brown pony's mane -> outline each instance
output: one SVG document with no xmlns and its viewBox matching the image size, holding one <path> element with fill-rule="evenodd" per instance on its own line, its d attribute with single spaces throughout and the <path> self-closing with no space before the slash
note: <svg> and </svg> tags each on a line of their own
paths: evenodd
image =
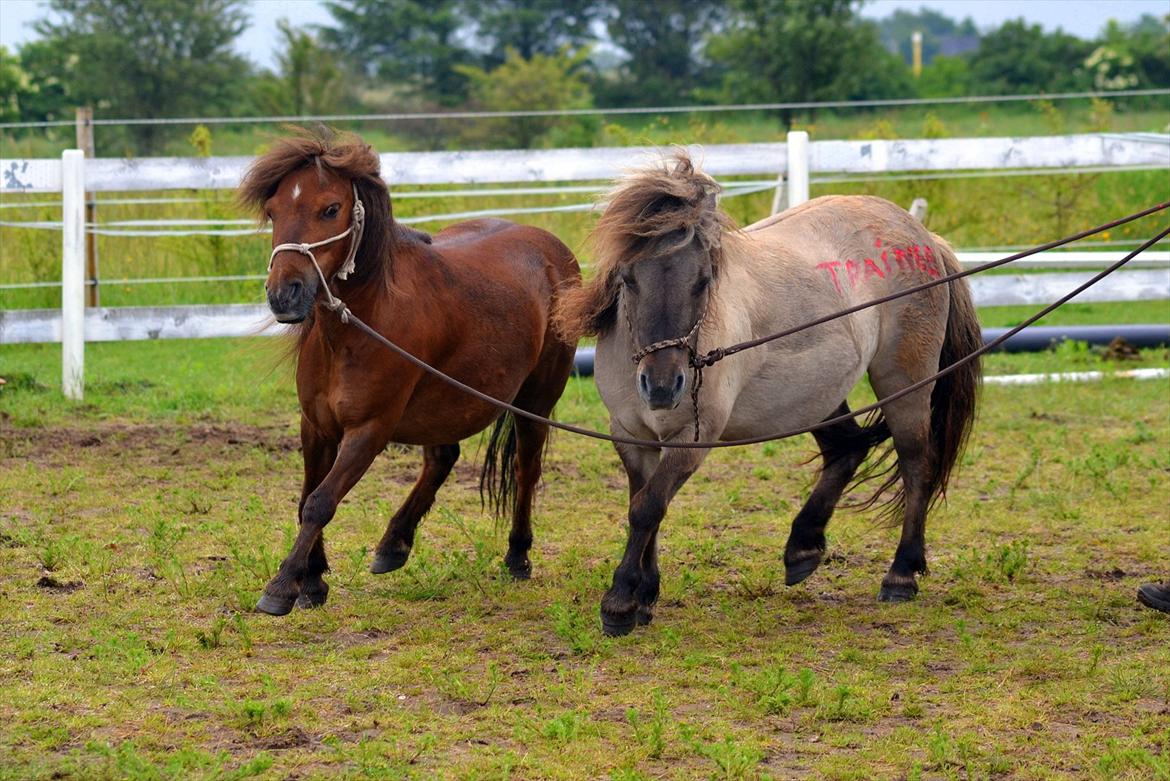
<svg viewBox="0 0 1170 781">
<path fill-rule="evenodd" d="M 276 141 L 271 150 L 256 159 L 245 173 L 237 193 L 237 201 L 241 207 L 254 213 L 259 220 L 264 220 L 263 205 L 276 191 L 281 181 L 291 173 L 312 166 L 317 169 L 322 185 L 327 171 L 352 181 L 365 208 L 366 220 L 363 237 L 356 256 L 356 268 L 348 284 L 359 283 L 371 280 L 382 280 L 389 287 L 392 281 L 391 253 L 397 227 L 393 219 L 388 188 L 380 176 L 380 160 L 374 149 L 354 134 L 335 133 L 325 128 L 317 130 L 290 128 L 293 134 Z"/>
<path fill-rule="evenodd" d="M 596 335 L 609 329 L 614 322 L 619 288 L 618 279 L 621 268 L 638 260 L 678 250 L 696 240 L 710 255 L 714 274 L 718 275 L 723 259 L 723 234 L 736 229 L 734 221 L 717 207 L 716 196 L 722 189 L 713 178 L 697 170 L 686 150 L 679 150 L 656 165 L 633 173 L 620 181 L 607 197 L 608 205 L 591 234 L 596 271 L 592 279 L 582 286 L 561 291 L 554 323 L 563 338 L 574 341 L 584 335 Z M 662 240 L 678 231 L 678 239 Z"/>
</svg>

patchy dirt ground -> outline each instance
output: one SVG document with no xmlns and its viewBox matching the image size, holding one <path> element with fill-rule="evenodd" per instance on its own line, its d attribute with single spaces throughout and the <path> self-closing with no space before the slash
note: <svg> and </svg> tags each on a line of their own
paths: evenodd
<svg viewBox="0 0 1170 781">
<path fill-rule="evenodd" d="M 980 423 L 948 500 L 927 526 L 932 570 L 916 603 L 889 607 L 873 600 L 897 538 L 867 515 L 839 514 L 830 527 L 831 554 L 809 582 L 786 589 L 780 560 L 787 529 L 812 476 L 807 442 L 787 442 L 713 455 L 670 508 L 661 546 L 664 589 L 655 623 L 624 639 L 600 635 L 596 608 L 624 543 L 624 483 L 612 449 L 564 435 L 549 452 L 530 582 L 512 583 L 500 569 L 506 531 L 479 510 L 477 444 L 469 443 L 404 569 L 381 577 L 368 574 L 369 552 L 417 473 L 419 456 L 408 449 L 388 449 L 350 496 L 327 531 L 332 590 L 326 607 L 274 619 L 250 611 L 292 538 L 301 467 L 297 438 L 284 413 L 253 425 L 207 422 L 185 425 L 130 418 L 30 427 L 0 421 L 0 596 L 3 652 L 0 658 L 0 778 L 431 778 L 874 778 L 1170 778 L 1170 621 L 1133 601 L 1136 584 L 1170 574 L 1170 400 L 1162 389 L 1131 384 L 1108 387 L 1109 404 L 1073 386 L 987 391 Z M 597 399 L 579 391 L 587 416 Z"/>
</svg>

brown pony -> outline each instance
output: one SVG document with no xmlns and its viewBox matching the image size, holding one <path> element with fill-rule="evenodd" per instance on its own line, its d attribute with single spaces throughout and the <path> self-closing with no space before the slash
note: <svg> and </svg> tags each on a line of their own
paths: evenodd
<svg viewBox="0 0 1170 781">
<path fill-rule="evenodd" d="M 595 379 L 616 435 L 660 442 L 735 440 L 799 428 L 847 413 L 846 396 L 865 374 L 880 399 L 891 395 L 972 353 L 982 342 L 966 281 L 957 281 L 900 298 L 730 356 L 697 374 L 691 361 L 696 354 L 775 333 L 959 270 L 951 248 L 898 206 L 877 198 L 857 196 L 820 197 L 739 232 L 716 205 L 717 184 L 681 153 L 675 159 L 633 175 L 613 192 L 595 230 L 597 271 L 590 283 L 563 295 L 556 320 L 568 339 L 597 333 Z M 908 601 L 917 591 L 916 574 L 926 572 L 924 533 L 927 508 L 944 490 L 973 419 L 981 369 L 976 362 L 880 408 L 882 415 L 863 427 L 852 419 L 815 431 L 824 466 L 811 495 L 793 521 L 784 556 L 787 583 L 792 586 L 811 575 L 825 555 L 825 527 L 837 503 L 871 448 L 892 437 L 897 469 L 885 485 L 902 482 L 891 509 L 902 516 L 902 537 L 878 595 L 882 601 Z M 629 535 L 625 554 L 601 603 L 604 631 L 619 635 L 651 620 L 660 587 L 656 536 L 670 500 L 702 463 L 707 450 L 616 445 L 629 479 Z"/>
<path fill-rule="evenodd" d="M 297 388 L 300 403 L 304 475 L 299 511 L 299 529 L 293 548 L 265 589 L 256 609 L 275 615 L 324 604 L 328 592 L 323 532 L 341 501 L 390 442 L 423 446 L 423 469 L 410 494 L 392 518 L 375 551 L 371 571 L 378 575 L 405 565 L 419 523 L 460 454 L 459 442 L 494 423 L 481 479 L 497 512 L 510 508 L 512 523 L 505 562 L 514 578 L 529 578 L 533 492 L 540 476 L 548 426 L 505 415 L 421 371 L 339 319 L 340 301 L 371 327 L 430 364 L 476 388 L 546 417 L 563 391 L 572 367 L 575 344 L 554 334 L 549 320 L 559 290 L 580 284 L 579 266 L 570 250 L 546 231 L 501 220 L 477 220 L 455 224 L 432 237 L 395 223 L 376 152 L 357 137 L 303 134 L 281 140 L 249 168 L 240 187 L 239 200 L 272 221 L 273 247 L 266 286 L 269 305 L 278 322 L 296 324 Z"/>
</svg>

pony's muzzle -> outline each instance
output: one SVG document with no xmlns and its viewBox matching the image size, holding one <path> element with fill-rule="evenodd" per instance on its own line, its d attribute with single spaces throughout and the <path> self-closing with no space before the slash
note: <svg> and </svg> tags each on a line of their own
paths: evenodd
<svg viewBox="0 0 1170 781">
<path fill-rule="evenodd" d="M 639 364 L 637 371 L 637 380 L 639 396 L 651 410 L 673 410 L 680 404 L 687 386 L 686 363 L 677 356 L 685 356 L 685 352 L 678 350 L 663 350 L 646 356 Z"/>
<path fill-rule="evenodd" d="M 306 319 L 312 307 L 316 292 L 317 285 L 312 278 L 295 277 L 274 281 L 270 277 L 270 281 L 266 285 L 268 304 L 277 322 L 291 324 L 301 322 Z"/>
</svg>

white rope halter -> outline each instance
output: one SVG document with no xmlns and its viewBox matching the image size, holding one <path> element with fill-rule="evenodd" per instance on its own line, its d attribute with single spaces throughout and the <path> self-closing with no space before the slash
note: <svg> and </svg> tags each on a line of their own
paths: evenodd
<svg viewBox="0 0 1170 781">
<path fill-rule="evenodd" d="M 268 267 L 269 274 L 272 269 L 276 255 L 283 251 L 294 251 L 307 256 L 312 263 L 321 281 L 326 299 L 325 306 L 331 310 L 338 312 L 343 323 L 349 323 L 349 312 L 344 302 L 334 296 L 319 264 L 311 250 L 336 242 L 352 234 L 348 252 L 341 266 L 334 276 L 344 281 L 354 272 L 356 255 L 364 232 L 365 210 L 355 185 L 353 185 L 354 203 L 351 224 L 345 231 L 323 240 L 312 243 L 285 243 L 275 246 L 271 252 Z"/>
</svg>

